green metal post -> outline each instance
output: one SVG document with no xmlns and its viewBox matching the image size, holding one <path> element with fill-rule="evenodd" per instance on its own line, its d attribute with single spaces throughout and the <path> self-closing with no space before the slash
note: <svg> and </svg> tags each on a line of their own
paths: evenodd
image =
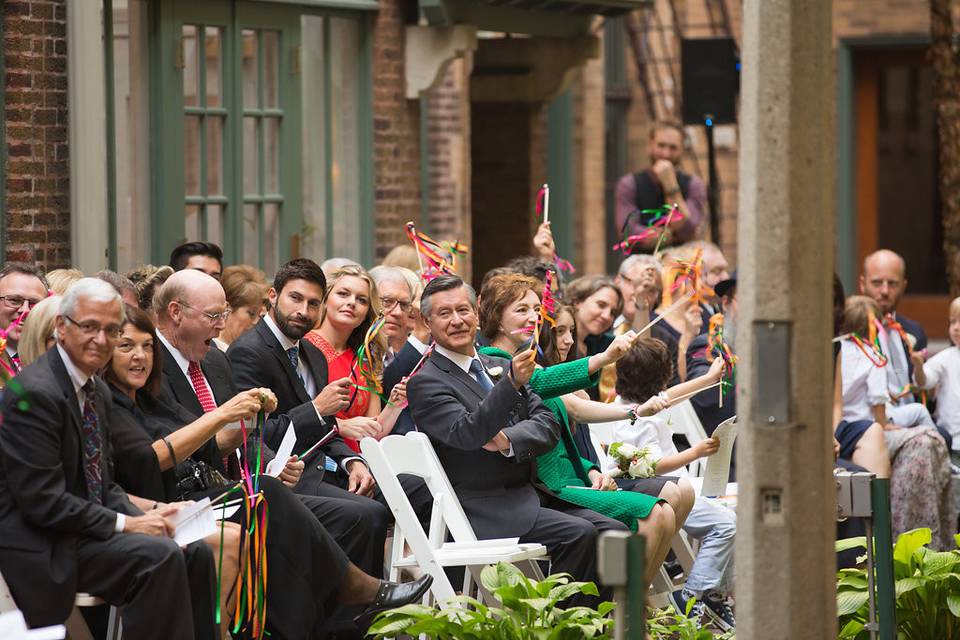
<svg viewBox="0 0 960 640">
<path fill-rule="evenodd" d="M 896 640 L 896 619 L 895 586 L 893 572 L 893 546 L 891 526 L 891 516 L 889 486 L 889 479 L 874 478 L 871 484 L 871 501 L 874 528 L 874 559 L 876 575 L 878 612 L 879 620 L 879 640 Z"/>
<path fill-rule="evenodd" d="M 645 599 L 648 587 L 644 579 L 645 537 L 638 535 L 629 536 L 627 544 L 628 578 L 626 609 L 625 619 L 627 631 L 626 640 L 644 640 L 646 634 Z"/>
</svg>

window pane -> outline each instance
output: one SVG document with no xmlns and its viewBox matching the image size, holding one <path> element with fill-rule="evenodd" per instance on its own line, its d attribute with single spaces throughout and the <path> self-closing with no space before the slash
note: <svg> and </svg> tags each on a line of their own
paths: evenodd
<svg viewBox="0 0 960 640">
<path fill-rule="evenodd" d="M 242 56 L 243 103 L 244 107 L 256 108 L 260 105 L 259 92 L 258 49 L 258 41 L 257 32 L 253 30 L 242 30 L 241 50 Z"/>
<path fill-rule="evenodd" d="M 262 31 L 263 45 L 265 97 L 264 104 L 265 108 L 279 108 L 279 90 L 278 86 L 280 74 L 279 63 L 279 33 L 274 31 Z"/>
<path fill-rule="evenodd" d="M 200 116 L 186 115 L 184 122 L 184 171 L 186 195 L 200 195 L 200 169 L 201 151 Z"/>
<path fill-rule="evenodd" d="M 184 92 L 184 106 L 198 106 L 199 82 L 199 63 L 197 53 L 197 27 L 193 25 L 184 25 L 182 29 L 183 80 Z"/>
<path fill-rule="evenodd" d="M 332 177 L 334 228 L 334 255 L 347 256 L 360 256 L 360 224 L 358 168 L 360 166 L 358 125 L 358 95 L 357 78 L 361 75 L 358 68 L 359 34 L 358 22 L 351 19 L 331 18 L 330 38 L 331 72 L 331 99 L 332 149 L 333 153 L 331 171 Z"/>
<path fill-rule="evenodd" d="M 259 265 L 260 224 L 259 205 L 255 204 L 245 204 L 243 211 L 243 221 L 242 230 L 244 242 L 243 251 L 243 262 L 252 265 Z"/>
<path fill-rule="evenodd" d="M 223 118 L 218 116 L 207 116 L 206 121 L 206 135 L 207 139 L 206 152 L 207 195 L 219 195 L 223 193 L 223 153 L 222 149 L 223 133 Z"/>
<path fill-rule="evenodd" d="M 902 64 L 880 68 L 878 82 L 877 178 L 878 246 L 894 250 L 906 260 L 909 293 L 944 294 L 948 292 L 943 244 L 942 212 L 937 181 L 938 171 L 938 146 L 933 98 L 933 69 L 928 65 Z"/>
<path fill-rule="evenodd" d="M 207 205 L 206 210 L 206 233 L 205 240 L 222 246 L 223 240 L 223 210 L 221 205 Z"/>
<path fill-rule="evenodd" d="M 222 85 L 221 79 L 222 69 L 221 63 L 222 57 L 221 42 L 222 44 L 221 28 L 215 27 L 206 27 L 205 58 L 206 88 L 206 107 L 218 107 L 223 105 L 221 97 Z"/>
<path fill-rule="evenodd" d="M 264 204 L 263 211 L 262 232 L 261 236 L 263 245 L 263 251 L 262 262 L 260 266 L 267 274 L 271 274 L 275 273 L 279 266 L 278 258 L 279 254 L 279 227 L 280 205 L 273 203 Z"/>
<path fill-rule="evenodd" d="M 264 162 L 265 178 L 264 193 L 279 193 L 279 176 L 280 140 L 279 136 L 280 122 L 279 118 L 270 117 L 263 120 L 264 130 L 264 149 L 265 157 Z"/>
<path fill-rule="evenodd" d="M 257 131 L 258 120 L 254 117 L 245 117 L 243 129 L 243 193 L 248 194 L 259 194 L 259 171 L 258 167 L 259 149 Z"/>
<path fill-rule="evenodd" d="M 301 22 L 302 64 L 305 71 L 301 76 L 302 86 L 303 127 L 303 174 L 302 178 L 304 229 L 301 245 L 301 255 L 322 259 L 327 256 L 326 247 L 326 221 L 327 165 L 324 124 L 326 120 L 324 82 L 324 35 L 323 31 L 325 18 L 317 16 L 303 16 Z"/>
<path fill-rule="evenodd" d="M 185 214 L 185 237 L 187 241 L 195 241 L 201 239 L 200 205 L 186 205 Z"/>
</svg>

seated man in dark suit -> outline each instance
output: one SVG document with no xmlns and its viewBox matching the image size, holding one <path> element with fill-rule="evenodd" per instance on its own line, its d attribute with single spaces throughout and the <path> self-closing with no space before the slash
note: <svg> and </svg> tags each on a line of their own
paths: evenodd
<svg viewBox="0 0 960 640">
<path fill-rule="evenodd" d="M 197 417 L 227 401 L 240 392 L 228 357 L 210 343 L 223 327 L 222 314 L 226 307 L 225 293 L 218 282 L 199 271 L 187 269 L 173 274 L 157 294 L 158 337 L 163 349 L 163 386 L 169 397 Z M 272 459 L 287 429 L 292 423 L 296 436 L 295 452 L 300 454 L 337 426 L 332 414 L 342 406 L 347 388 L 334 382 L 310 400 L 305 391 L 292 389 L 283 370 L 268 379 L 269 372 L 278 369 L 271 347 L 235 359 L 257 367 L 259 383 L 248 386 L 277 389 L 278 411 L 266 421 L 262 435 L 266 459 Z M 388 516 L 386 508 L 374 501 L 351 493 L 326 482 L 316 481 L 300 492 L 303 501 L 356 565 L 371 575 L 380 575 Z M 229 462 L 224 465 L 231 479 L 237 479 L 238 457 L 234 452 L 242 444 L 242 429 L 227 427 L 216 434 L 217 443 Z M 301 482 L 305 463 L 292 455 L 279 478 L 296 491 Z M 318 352 L 305 371 L 326 383 L 325 360 Z M 348 449 L 355 468 L 358 464 L 363 475 L 370 476 L 365 464 Z M 319 466 L 322 474 L 326 456 L 320 451 L 311 466 Z M 341 464 L 350 464 L 345 453 L 334 454 Z M 275 355 L 290 366 L 286 353 Z M 248 334 L 259 337 L 257 328 Z M 286 406 L 279 406 L 281 393 Z"/>
<path fill-rule="evenodd" d="M 111 394 L 96 374 L 110 359 L 122 322 L 121 298 L 108 283 L 87 277 L 77 282 L 63 299 L 57 319 L 58 344 L 23 371 L 5 393 L 0 438 L 0 570 L 31 627 L 61 623 L 69 616 L 76 591 L 90 592 L 119 607 L 126 637 L 155 639 L 217 638 L 213 612 L 214 563 L 212 553 L 200 542 L 183 551 L 170 537 L 173 530 L 169 517 L 176 509 L 142 513 L 112 481 L 108 440 Z"/>
<path fill-rule="evenodd" d="M 519 537 L 522 542 L 540 542 L 548 548 L 554 572 L 569 572 L 577 580 L 596 581 L 596 537 L 600 530 L 627 530 L 622 523 L 555 498 L 535 487 L 533 461 L 539 455 L 551 450 L 560 438 L 560 427 L 549 408 L 526 386 L 534 370 L 535 351 L 508 360 L 476 354 L 474 343 L 478 325 L 475 292 L 457 276 L 440 276 L 428 283 L 421 298 L 421 311 L 435 341 L 435 349 L 423 367 L 408 382 L 408 398 L 418 429 L 429 436 L 477 537 L 481 539 Z"/>
<path fill-rule="evenodd" d="M 859 284 L 861 294 L 867 295 L 875 300 L 884 316 L 892 315 L 894 320 L 900 323 L 911 340 L 913 349 L 919 352 L 925 349 L 928 343 L 927 335 L 920 324 L 898 312 L 897 308 L 908 284 L 906 277 L 906 265 L 904 259 L 895 252 L 885 249 L 881 249 L 865 257 Z"/>
</svg>

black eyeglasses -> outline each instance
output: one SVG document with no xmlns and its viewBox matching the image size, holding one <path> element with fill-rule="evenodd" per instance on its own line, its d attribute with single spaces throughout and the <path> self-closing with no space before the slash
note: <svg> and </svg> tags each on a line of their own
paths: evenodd
<svg viewBox="0 0 960 640">
<path fill-rule="evenodd" d="M 115 339 L 121 335 L 123 328 L 119 325 L 109 325 L 105 328 L 97 322 L 91 321 L 78 322 L 68 315 L 63 315 L 67 320 L 79 328 L 80 332 L 89 337 L 96 336 L 102 331 L 108 338 Z"/>
<path fill-rule="evenodd" d="M 13 309 L 21 309 L 25 302 L 28 304 L 28 309 L 32 309 L 42 300 L 38 299 L 32 299 L 14 295 L 10 295 L 8 296 L 0 296 L 0 298 L 7 307 Z"/>
<path fill-rule="evenodd" d="M 200 310 L 182 301 L 178 301 L 181 306 L 197 311 L 204 316 L 214 324 L 221 320 L 226 321 L 233 311 L 229 309 L 219 313 L 213 313 Z"/>
</svg>

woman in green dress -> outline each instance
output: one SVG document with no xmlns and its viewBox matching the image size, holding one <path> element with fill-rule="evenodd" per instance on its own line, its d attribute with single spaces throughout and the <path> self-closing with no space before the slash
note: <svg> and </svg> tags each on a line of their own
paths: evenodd
<svg viewBox="0 0 960 640">
<path fill-rule="evenodd" d="M 615 481 L 595 465 L 579 455 L 570 430 L 567 405 L 573 393 L 596 384 L 602 368 L 616 361 L 629 349 L 631 334 L 618 337 L 604 352 L 590 357 L 537 369 L 530 380 L 530 386 L 556 415 L 561 425 L 561 439 L 555 449 L 537 458 L 538 480 L 559 498 L 619 520 L 646 538 L 646 580 L 652 579 L 669 551 L 671 540 L 682 522 L 666 499 L 635 491 L 618 491 Z M 480 295 L 479 313 L 482 333 L 492 342 L 480 352 L 509 359 L 518 349 L 530 344 L 532 333 L 531 327 L 539 314 L 540 302 L 537 291 L 543 287 L 535 279 L 517 274 L 493 276 L 484 286 Z M 625 419 L 624 408 L 598 404 L 589 418 L 595 421 Z M 663 401 L 655 398 L 636 409 L 641 415 L 656 413 Z M 672 496 L 681 502 L 679 492 L 673 484 Z M 689 512 L 688 506 L 682 516 Z"/>
</svg>

